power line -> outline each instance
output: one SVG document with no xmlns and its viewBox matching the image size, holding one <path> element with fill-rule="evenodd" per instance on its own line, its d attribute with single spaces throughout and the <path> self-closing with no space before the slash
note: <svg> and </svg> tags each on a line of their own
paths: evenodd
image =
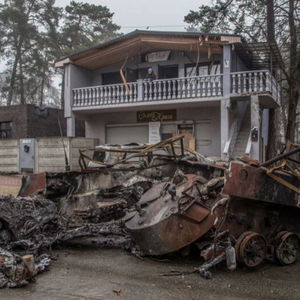
<svg viewBox="0 0 300 300">
<path fill-rule="evenodd" d="M 179 28 L 186 27 L 187 25 L 187 24 L 185 25 L 152 25 L 136 26 L 122 26 L 120 27 L 124 29 L 141 28 L 163 28 L 170 27 L 177 28 L 175 27 Z"/>
</svg>

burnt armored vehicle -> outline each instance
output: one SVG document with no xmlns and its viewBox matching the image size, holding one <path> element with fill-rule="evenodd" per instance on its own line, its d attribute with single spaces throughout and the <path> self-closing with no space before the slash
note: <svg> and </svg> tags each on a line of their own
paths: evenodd
<svg viewBox="0 0 300 300">
<path fill-rule="evenodd" d="M 131 219 L 127 221 L 126 226 L 143 253 L 147 255 L 161 255 L 179 250 L 195 242 L 201 251 L 201 255 L 206 261 L 199 271 L 203 275 L 207 276 L 207 269 L 220 262 L 226 260 L 228 268 L 232 270 L 236 268 L 237 262 L 248 267 L 257 267 L 267 259 L 287 265 L 293 263 L 297 260 L 299 253 L 300 214 L 299 201 L 300 187 L 299 162 L 292 157 L 300 151 L 300 147 L 263 164 L 245 157 L 238 161 L 232 161 L 228 169 L 224 170 L 223 176 L 217 171 L 218 167 L 209 166 L 209 172 L 203 172 L 205 166 L 199 164 L 192 174 L 179 172 L 168 182 L 156 184 L 142 196 L 137 206 L 137 212 Z"/>
</svg>

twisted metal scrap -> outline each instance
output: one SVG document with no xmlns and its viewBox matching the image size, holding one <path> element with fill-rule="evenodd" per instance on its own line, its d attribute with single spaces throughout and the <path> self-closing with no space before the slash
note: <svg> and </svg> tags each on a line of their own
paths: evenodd
<svg viewBox="0 0 300 300">
<path fill-rule="evenodd" d="M 55 202 L 41 197 L 20 198 L 6 197 L 0 197 L 0 220 L 11 233 L 11 239 L 8 241 L 2 241 L 2 246 L 9 250 L 21 248 L 36 254 L 42 250 L 51 248 L 52 245 L 70 240 L 75 238 L 84 237 L 102 237 L 103 245 L 111 245 L 115 247 L 127 248 L 131 240 L 124 228 L 122 222 L 116 221 L 93 224 L 88 224 L 81 220 L 71 217 L 67 218 L 59 213 Z M 116 240 L 116 245 L 112 244 L 114 239 Z M 116 210 L 120 208 L 116 205 Z M 97 245 L 101 246 L 100 241 Z"/>
<path fill-rule="evenodd" d="M 4 288 L 7 287 L 11 288 L 16 287 L 20 287 L 28 284 L 37 274 L 42 272 L 46 270 L 50 264 L 51 260 L 48 255 L 43 255 L 36 258 L 31 267 L 26 264 L 24 258 L 14 253 L 5 250 L 0 247 L 0 288 Z"/>
<path fill-rule="evenodd" d="M 7 197 L 0 197 L 0 222 L 7 224 L 15 239 L 23 239 L 30 236 L 42 234 L 44 232 L 54 230 L 60 226 L 59 221 L 60 221 L 55 203 L 41 197 L 14 198 L 5 196 Z"/>
</svg>

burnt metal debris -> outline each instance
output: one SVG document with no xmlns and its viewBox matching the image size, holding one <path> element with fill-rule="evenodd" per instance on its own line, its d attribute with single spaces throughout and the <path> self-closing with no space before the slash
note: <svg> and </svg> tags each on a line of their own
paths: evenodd
<svg viewBox="0 0 300 300">
<path fill-rule="evenodd" d="M 37 274 L 47 270 L 50 263 L 50 257 L 47 255 L 42 255 L 36 258 L 32 255 L 27 255 L 21 256 L 11 252 L 5 250 L 0 247 L 0 288 L 8 287 L 11 288 L 16 287 L 20 287 L 26 285 L 31 281 L 32 281 Z"/>
<path fill-rule="evenodd" d="M 24 176 L 18 197 L 0 195 L 0 260 L 0 287 L 13 287 L 25 285 L 40 271 L 47 269 L 51 258 L 43 253 L 50 253 L 53 246 L 76 240 L 89 239 L 98 247 L 126 249 L 136 255 L 160 256 L 185 250 L 192 246 L 198 250 L 204 262 L 196 271 L 206 278 L 211 278 L 210 268 L 220 263 L 224 262 L 229 270 L 235 270 L 238 264 L 253 268 L 268 260 L 286 265 L 296 262 L 300 250 L 299 239 L 300 228 L 299 207 L 300 171 L 297 156 L 300 152 L 299 145 L 290 146 L 287 152 L 263 164 L 246 157 L 230 162 L 214 161 L 183 147 L 183 136 L 178 136 L 153 145 L 104 146 L 79 151 L 82 172 L 47 173 Z"/>
</svg>

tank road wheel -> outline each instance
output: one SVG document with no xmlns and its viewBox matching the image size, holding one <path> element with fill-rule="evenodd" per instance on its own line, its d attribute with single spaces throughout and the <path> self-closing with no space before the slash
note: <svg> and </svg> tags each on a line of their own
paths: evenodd
<svg viewBox="0 0 300 300">
<path fill-rule="evenodd" d="M 276 237 L 275 240 L 275 255 L 277 259 L 280 264 L 285 265 L 293 264 L 297 259 L 299 255 L 300 247 L 300 242 L 298 237 L 295 233 L 289 232 L 279 232 Z"/>
<path fill-rule="evenodd" d="M 267 248 L 266 240 L 262 235 L 255 232 L 248 231 L 242 234 L 238 239 L 235 246 L 238 261 L 248 267 L 256 267 L 262 263 L 266 256 Z"/>
</svg>

